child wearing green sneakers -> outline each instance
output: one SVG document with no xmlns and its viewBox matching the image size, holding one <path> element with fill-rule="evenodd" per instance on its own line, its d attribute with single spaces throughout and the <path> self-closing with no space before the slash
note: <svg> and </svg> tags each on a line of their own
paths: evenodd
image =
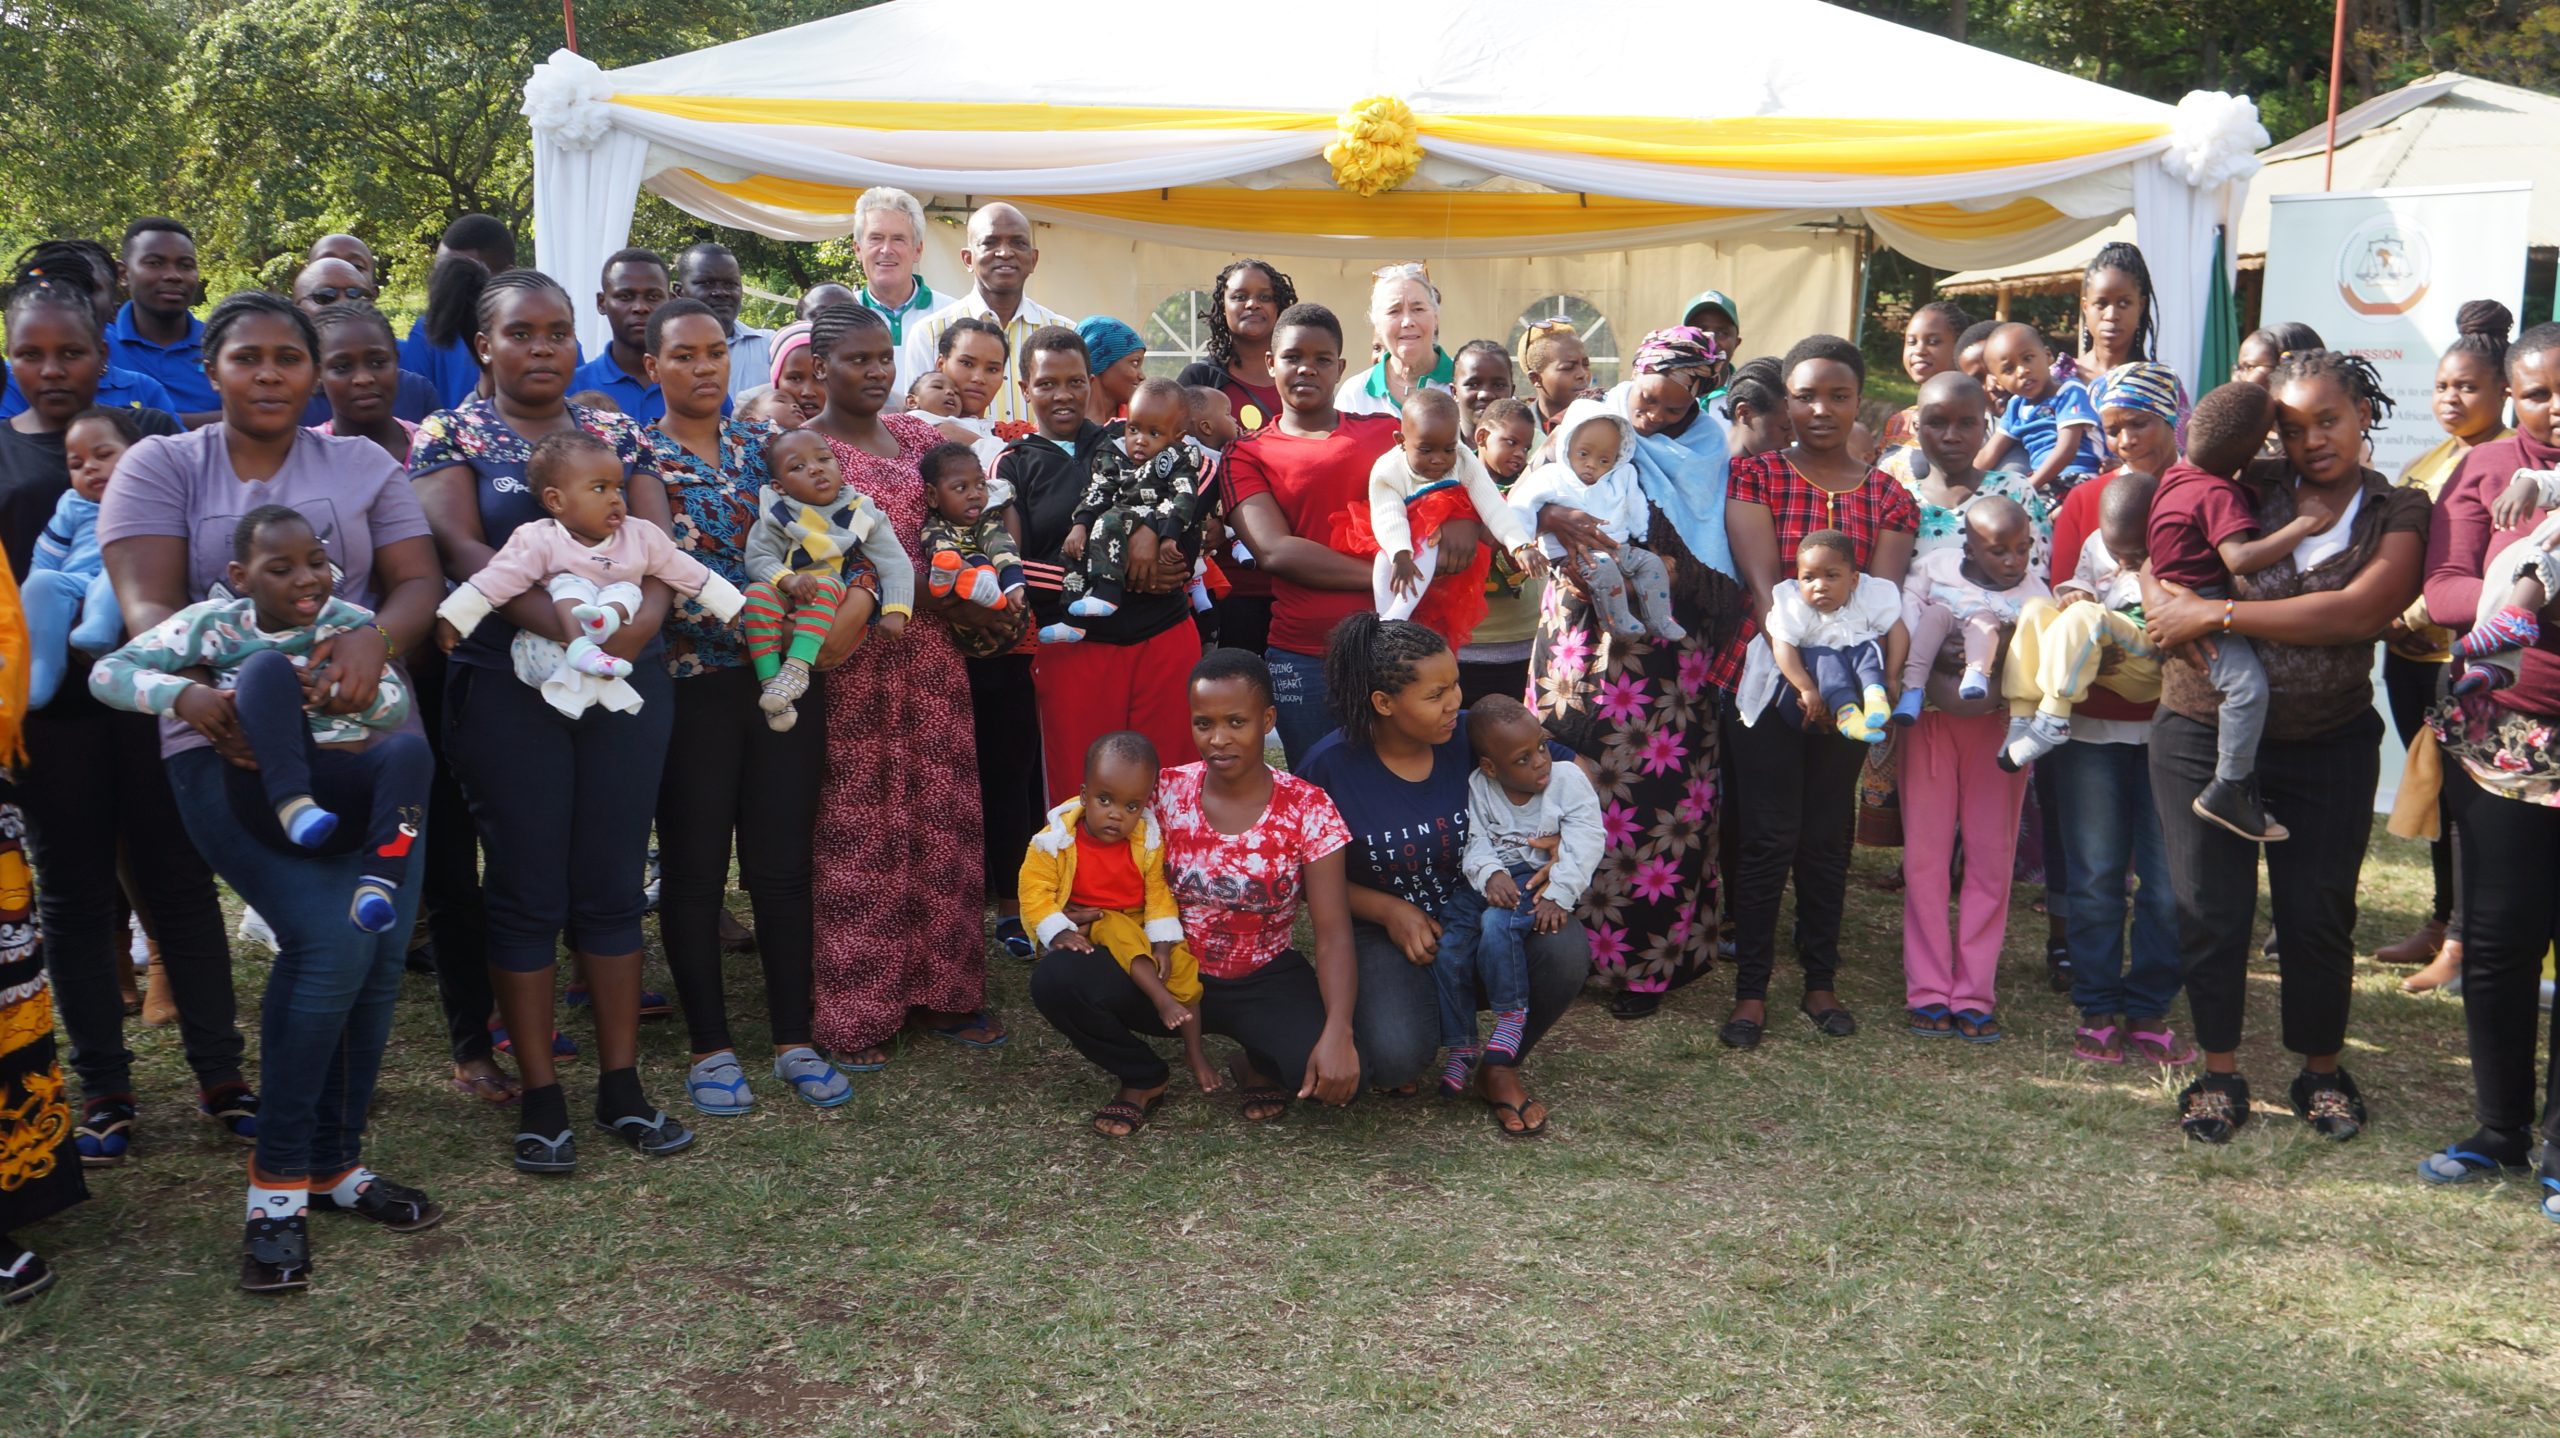
<svg viewBox="0 0 2560 1438">
<path fill-rule="evenodd" d="M 1886 686 L 1903 669 L 1910 642 L 1902 617 L 1902 592 L 1889 581 L 1857 571 L 1852 540 L 1843 532 L 1825 529 L 1806 534 L 1796 556 L 1797 578 L 1775 585 L 1765 626 L 1771 656 L 1781 680 L 1772 706 L 1790 723 L 1804 728 L 1813 714 L 1828 715 L 1842 736 L 1873 744 L 1885 739 L 1894 701 Z"/>
</svg>

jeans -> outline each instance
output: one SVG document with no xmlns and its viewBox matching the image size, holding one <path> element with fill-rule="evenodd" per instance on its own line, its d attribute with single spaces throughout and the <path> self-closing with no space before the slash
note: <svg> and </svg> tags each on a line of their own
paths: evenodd
<svg viewBox="0 0 2560 1438">
<path fill-rule="evenodd" d="M 1883 651 L 1873 640 L 1846 647 L 1813 646 L 1798 651 L 1830 714 L 1862 704 L 1866 689 L 1882 686 L 1884 676 Z M 1801 728 L 1806 720 L 1792 685 L 1780 684 L 1774 704 L 1788 724 Z"/>
<path fill-rule="evenodd" d="M 1476 1045 L 1478 1000 L 1497 1014 L 1524 1010 L 1529 1006 L 1526 942 L 1534 927 L 1536 896 L 1523 888 L 1519 902 L 1509 909 L 1494 909 L 1471 885 L 1460 888 L 1447 909 L 1438 916 L 1442 925 L 1437 957 L 1430 967 L 1439 1004 L 1441 1041 L 1444 1047 L 1472 1048 Z M 1518 865 L 1508 870 L 1516 884 L 1525 885 L 1536 872 L 1536 866 Z"/>
<path fill-rule="evenodd" d="M 1264 654 L 1272 676 L 1277 731 L 1289 764 L 1294 768 L 1313 747 L 1338 726 L 1330 708 L 1324 670 L 1325 658 L 1272 649 Z"/>
<path fill-rule="evenodd" d="M 286 842 L 277 811 L 289 799 L 308 798 L 340 817 L 341 828 L 321 850 L 330 854 L 355 849 L 381 861 L 368 867 L 373 877 L 394 878 L 389 866 L 404 866 L 409 847 L 402 830 L 414 837 L 423 827 L 433 760 L 422 736 L 414 732 L 384 732 L 364 746 L 316 744 L 309 728 L 299 671 L 280 650 L 253 655 L 237 672 L 235 694 L 238 721 L 260 766 L 255 772 L 225 765 L 236 817 L 247 831 L 269 843 Z"/>
<path fill-rule="evenodd" d="M 2560 869 L 2560 811 L 2482 790 L 2457 763 L 2447 763 L 2444 790 L 2456 813 L 2455 842 L 2459 846 L 2460 908 L 2465 924 L 2462 997 L 2470 1052 L 2476 1117 L 2482 1127 L 2513 1132 L 2540 1122 L 2546 1139 L 2560 1143 L 2560 1067 L 2536 1064 L 2536 1045 L 2544 1025 L 2537 1006 L 2542 959 L 2560 933 L 2560 897 L 2552 878 Z M 2560 1054 L 2560 1012 L 2551 1019 L 2551 1054 Z"/>
<path fill-rule="evenodd" d="M 1352 1025 L 1366 1084 L 1392 1088 L 1417 1080 L 1428 1070 L 1440 1048 L 1440 1003 L 1432 966 L 1413 964 L 1378 925 L 1355 921 L 1354 938 L 1359 984 Z M 1529 1018 L 1519 1054 L 1524 1061 L 1539 1037 L 1567 1011 L 1590 972 L 1589 940 L 1579 921 L 1569 921 L 1559 933 L 1526 937 Z"/>
<path fill-rule="evenodd" d="M 2357 886 L 2369 835 L 2379 767 L 2380 716 L 2369 708 L 2325 735 L 2262 743 L 2257 752 L 2257 780 L 2266 808 L 2291 831 L 2292 838 L 2263 846 L 2274 925 L 2282 937 L 2278 963 L 2282 1043 L 2293 1052 L 2317 1058 L 2343 1049 L 2352 991 Z M 2149 748 L 2152 786 L 2179 908 L 2179 932 L 2190 1007 L 2200 1047 L 2207 1053 L 2229 1053 L 2239 1046 L 2245 1010 L 2247 957 L 2255 906 L 2259 846 L 2194 814 L 2191 804 L 2215 774 L 2220 752 L 2214 729 L 2163 709 L 2155 723 Z"/>
<path fill-rule="evenodd" d="M 356 930 L 348 916 L 349 895 L 374 857 L 362 851 L 316 853 L 264 841 L 238 820 L 230 796 L 229 765 L 209 749 L 193 749 L 168 760 L 169 776 L 187 832 L 223 879 L 274 927 L 279 949 L 270 971 L 261 1014 L 262 1099 L 254 1163 L 276 1179 L 335 1175 L 358 1163 L 366 1119 L 398 995 L 423 864 L 423 846 L 413 844 L 399 868 L 396 921 L 382 934 Z"/>
<path fill-rule="evenodd" d="M 78 685 L 25 720 L 26 759 L 16 789 L 25 815 L 47 965 L 73 1068 L 86 1098 L 131 1093 L 134 1087 L 116 966 L 129 962 L 118 875 L 120 852 L 132 874 L 136 899 L 156 940 L 178 1013 L 180 1045 L 201 1089 L 241 1080 L 245 1043 L 237 1024 L 230 955 L 212 871 L 182 824 L 159 748 L 157 718 L 103 706 Z"/>
<path fill-rule="evenodd" d="M 2150 782 L 2148 745 L 2073 741 L 2051 752 L 2036 765 L 2058 795 L 2057 812 L 2047 814 L 2048 831 L 2061 825 L 2068 905 L 2066 931 L 2073 972 L 2072 1003 L 2085 1017 L 2095 1020 L 2120 1014 L 2138 1022 L 2164 1020 L 2182 984 L 2177 925 L 2177 901 Z M 2128 872 L 2140 880 L 2130 901 L 2125 890 Z M 2128 906 L 2133 916 L 2129 950 L 2124 926 Z"/>
</svg>

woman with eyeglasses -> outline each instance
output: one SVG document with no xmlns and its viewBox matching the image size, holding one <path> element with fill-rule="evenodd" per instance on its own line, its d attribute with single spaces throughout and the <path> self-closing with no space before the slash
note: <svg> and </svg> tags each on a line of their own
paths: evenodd
<svg viewBox="0 0 2560 1438">
<path fill-rule="evenodd" d="M 1396 414 L 1418 388 L 1450 390 L 1455 371 L 1453 359 L 1439 346 L 1440 297 L 1422 263 L 1408 262 L 1376 270 L 1368 314 L 1381 355 L 1372 365 L 1346 376 L 1336 392 L 1334 408 L 1344 414 Z"/>
</svg>

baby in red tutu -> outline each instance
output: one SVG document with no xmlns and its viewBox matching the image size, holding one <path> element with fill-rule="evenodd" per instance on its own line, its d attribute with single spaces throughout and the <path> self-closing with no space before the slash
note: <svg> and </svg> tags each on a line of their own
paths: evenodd
<svg viewBox="0 0 2560 1438">
<path fill-rule="evenodd" d="M 1374 555 L 1373 598 L 1382 619 L 1413 619 L 1441 634 L 1454 647 L 1464 645 L 1486 610 L 1482 592 L 1491 556 L 1481 547 L 1467 571 L 1435 584 L 1439 530 L 1453 519 L 1480 523 L 1489 543 L 1497 544 L 1531 573 L 1544 573 L 1545 560 L 1481 461 L 1460 442 L 1461 407 L 1445 390 L 1417 390 L 1401 410 L 1401 445 L 1381 455 L 1371 471 L 1368 500 L 1337 517 L 1332 547 L 1348 555 Z"/>
</svg>

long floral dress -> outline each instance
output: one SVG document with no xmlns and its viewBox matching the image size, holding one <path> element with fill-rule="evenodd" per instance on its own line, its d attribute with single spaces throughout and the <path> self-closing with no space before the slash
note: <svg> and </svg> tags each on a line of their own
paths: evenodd
<svg viewBox="0 0 2560 1438">
<path fill-rule="evenodd" d="M 885 1043 L 902 1028 L 912 1008 L 965 1014 L 983 1004 L 986 954 L 980 808 L 970 690 L 962 659 L 944 622 L 918 613 L 898 640 L 873 635 L 825 681 L 830 768 L 821 792 L 816 835 L 815 1038 L 829 1050 L 848 1052 Z M 877 503 L 909 555 L 918 554 L 926 500 L 916 464 L 942 435 L 922 419 L 891 413 L 880 418 L 900 445 L 897 458 L 883 458 L 829 439 L 847 486 Z"/>
<path fill-rule="evenodd" d="M 1547 585 L 1531 657 L 1532 701 L 1551 735 L 1594 762 L 1607 846 L 1604 858 L 1575 915 L 1588 932 L 1594 971 L 1633 992 L 1665 992 L 1703 975 L 1715 956 L 1720 927 L 1721 878 L 1717 862 L 1720 738 L 1713 660 L 1739 608 L 1733 584 L 1682 551 L 1670 524 L 1657 512 L 1651 520 L 1652 547 L 1677 568 L 1673 611 L 1690 636 L 1676 644 L 1624 640 L 1611 632 L 1588 603 L 1557 582 Z"/>
</svg>

